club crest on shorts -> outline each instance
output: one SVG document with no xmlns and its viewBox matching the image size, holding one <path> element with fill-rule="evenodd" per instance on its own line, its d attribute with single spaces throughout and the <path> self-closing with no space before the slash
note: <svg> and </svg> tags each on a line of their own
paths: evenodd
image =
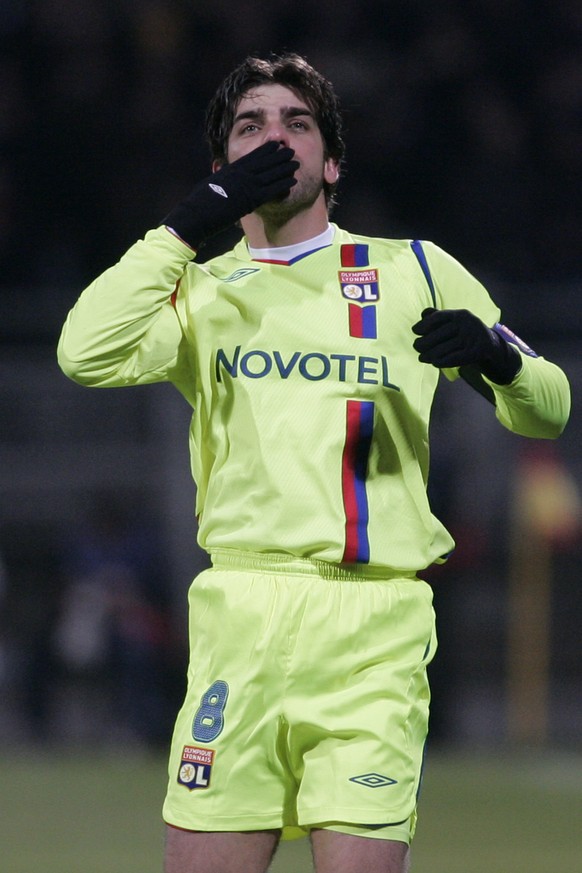
<svg viewBox="0 0 582 873">
<path fill-rule="evenodd" d="M 379 290 L 378 269 L 372 269 L 350 270 L 339 270 L 339 278 L 342 294 L 347 300 L 363 303 L 373 303 L 378 301 L 380 294 Z"/>
<path fill-rule="evenodd" d="M 190 790 L 199 789 L 205 789 L 209 787 L 215 751 L 211 749 L 204 749 L 192 746 L 184 746 L 177 779 L 178 783 L 184 786 Z"/>
</svg>

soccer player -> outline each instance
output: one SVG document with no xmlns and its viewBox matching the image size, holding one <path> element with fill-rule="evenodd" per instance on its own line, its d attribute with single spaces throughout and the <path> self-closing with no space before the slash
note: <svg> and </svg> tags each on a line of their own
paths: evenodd
<svg viewBox="0 0 582 873">
<path fill-rule="evenodd" d="M 249 58 L 227 78 L 210 103 L 206 120 L 214 170 L 168 216 L 86 289 L 67 318 L 58 347 L 64 373 L 85 386 L 126 386 L 170 380 L 193 408 L 190 439 L 200 541 L 213 561 L 189 589 L 191 650 L 186 697 L 174 729 L 164 816 L 167 826 L 165 873 L 263 873 L 280 839 L 310 833 L 317 873 L 401 873 L 408 869 L 428 717 L 429 692 L 425 670 L 436 649 L 431 589 L 416 573 L 432 563 L 444 561 L 455 545 L 431 511 L 427 499 L 429 413 L 441 369 L 450 380 L 461 374 L 490 399 L 500 424 L 524 436 L 556 438 L 570 414 L 566 375 L 499 324 L 500 312 L 480 283 L 437 245 L 416 241 L 367 238 L 329 223 L 329 211 L 344 155 L 338 100 L 330 83 L 299 56 L 291 54 L 265 60 Z M 203 241 L 239 220 L 245 236 L 232 250 L 203 264 L 195 259 Z"/>
</svg>

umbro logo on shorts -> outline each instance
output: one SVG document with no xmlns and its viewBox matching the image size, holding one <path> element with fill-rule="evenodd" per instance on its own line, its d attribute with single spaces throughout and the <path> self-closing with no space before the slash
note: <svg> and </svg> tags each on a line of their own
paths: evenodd
<svg viewBox="0 0 582 873">
<path fill-rule="evenodd" d="M 397 784 L 397 780 L 382 775 L 377 773 L 370 773 L 350 778 L 349 781 L 371 788 L 385 787 L 390 785 Z"/>
</svg>

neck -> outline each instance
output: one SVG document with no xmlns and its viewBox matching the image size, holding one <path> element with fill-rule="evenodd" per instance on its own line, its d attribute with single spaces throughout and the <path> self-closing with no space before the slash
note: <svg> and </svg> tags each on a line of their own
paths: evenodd
<svg viewBox="0 0 582 873">
<path fill-rule="evenodd" d="M 275 216 L 271 217 L 267 214 L 260 215 L 256 212 L 249 214 L 240 221 L 249 245 L 254 248 L 268 248 L 292 245 L 312 238 L 324 232 L 328 226 L 329 222 L 327 207 L 323 198 L 307 209 L 291 217 L 283 223 L 278 223 Z"/>
</svg>

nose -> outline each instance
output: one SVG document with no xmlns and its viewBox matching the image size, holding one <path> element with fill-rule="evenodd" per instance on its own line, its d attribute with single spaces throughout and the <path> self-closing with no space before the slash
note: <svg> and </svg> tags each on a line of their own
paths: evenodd
<svg viewBox="0 0 582 873">
<path fill-rule="evenodd" d="M 265 141 L 274 141 L 279 143 L 284 146 L 289 147 L 289 136 L 284 124 L 278 121 L 274 121 L 265 128 Z"/>
</svg>

